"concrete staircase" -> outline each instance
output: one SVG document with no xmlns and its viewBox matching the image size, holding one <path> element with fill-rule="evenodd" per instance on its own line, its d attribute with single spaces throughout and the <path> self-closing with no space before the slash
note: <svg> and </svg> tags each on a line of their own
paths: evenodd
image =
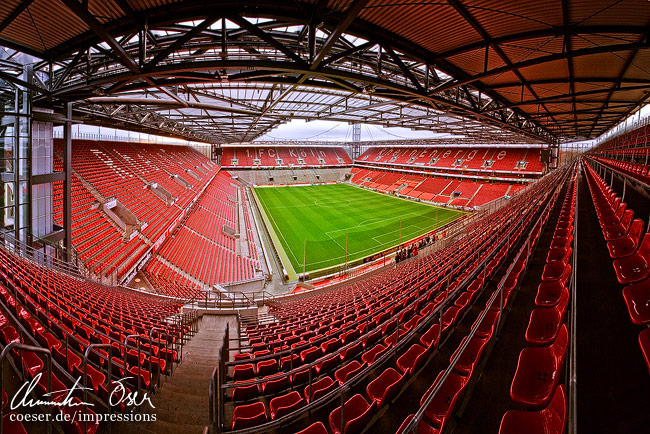
<svg viewBox="0 0 650 434">
<path fill-rule="evenodd" d="M 204 315 L 199 321 L 199 331 L 183 349 L 183 360 L 174 370 L 173 374 L 169 377 L 165 377 L 158 392 L 150 397 L 155 408 L 147 408 L 147 403 L 143 407 L 143 412 L 156 414 L 156 422 L 132 423 L 117 423 L 113 425 L 113 432 L 129 434 L 201 434 L 206 426 L 210 426 L 209 417 L 209 395 L 208 388 L 211 375 L 217 363 L 218 351 L 221 346 L 226 324 L 230 322 L 231 332 L 231 337 L 235 337 L 237 332 L 237 316 L 228 316 Z"/>
</svg>

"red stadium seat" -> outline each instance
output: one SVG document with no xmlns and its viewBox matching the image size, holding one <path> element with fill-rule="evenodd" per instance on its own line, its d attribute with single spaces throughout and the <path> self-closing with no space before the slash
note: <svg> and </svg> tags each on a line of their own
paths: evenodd
<svg viewBox="0 0 650 434">
<path fill-rule="evenodd" d="M 454 366 L 454 370 L 459 373 L 466 376 L 471 376 L 476 366 L 479 362 L 482 354 L 490 338 L 483 338 L 479 336 L 473 336 L 469 343 Z M 450 363 L 456 356 L 461 347 L 467 339 L 465 336 L 459 345 L 458 349 L 454 352 L 450 358 Z"/>
<path fill-rule="evenodd" d="M 271 420 L 278 418 L 295 411 L 304 406 L 305 402 L 299 392 L 293 391 L 285 395 L 271 399 L 269 406 L 270 410 Z"/>
<path fill-rule="evenodd" d="M 329 356 L 328 356 L 321 362 L 315 365 L 315 369 L 317 376 L 323 373 L 328 372 L 334 368 L 339 365 L 340 359 L 338 354 L 334 354 Z"/>
<path fill-rule="evenodd" d="M 525 338 L 528 343 L 539 345 L 547 345 L 555 340 L 559 332 L 567 308 L 569 297 L 569 291 L 565 290 L 558 304 L 553 307 L 538 307 L 531 312 L 527 329 L 525 333 Z"/>
<path fill-rule="evenodd" d="M 270 375 L 278 371 L 278 364 L 276 359 L 271 359 L 267 360 L 264 360 L 257 363 L 256 368 L 258 376 L 263 376 Z"/>
<path fill-rule="evenodd" d="M 395 396 L 403 384 L 406 378 L 406 374 L 401 374 L 392 368 L 388 368 L 381 373 L 380 376 L 369 383 L 366 388 L 366 392 L 372 403 L 377 409 L 381 408 L 385 402 Z"/>
<path fill-rule="evenodd" d="M 650 278 L 643 281 L 628 286 L 623 289 L 623 296 L 631 319 L 633 323 L 639 325 L 650 324 Z"/>
<path fill-rule="evenodd" d="M 357 361 L 355 359 L 349 363 L 341 368 L 335 371 L 334 376 L 338 383 L 341 387 L 347 380 L 347 379 L 352 377 L 356 374 L 363 369 L 363 365 Z"/>
<path fill-rule="evenodd" d="M 320 349 L 315 347 L 314 347 L 306 349 L 300 352 L 300 357 L 303 364 L 311 363 L 320 357 L 322 353 Z"/>
<path fill-rule="evenodd" d="M 505 413 L 502 419 L 499 430 L 499 434 L 518 434 L 522 433 L 531 434 L 563 434 L 566 426 L 566 398 L 563 385 L 559 385 L 556 389 L 555 393 L 548 407 L 538 411 L 511 410 Z"/>
<path fill-rule="evenodd" d="M 607 247 L 611 258 L 616 259 L 625 257 L 634 254 L 640 244 L 643 235 L 644 223 L 642 219 L 635 219 L 633 222 L 629 231 L 625 236 L 619 239 L 607 242 Z"/>
<path fill-rule="evenodd" d="M 547 347 L 526 348 L 520 352 L 517 368 L 511 385 L 510 394 L 512 400 L 517 403 L 531 407 L 547 406 L 558 383 L 564 360 L 568 343 L 568 329 L 563 325 L 555 342 Z"/>
<path fill-rule="evenodd" d="M 248 384 L 250 385 L 238 386 L 233 388 L 232 395 L 232 401 L 244 401 L 249 400 L 255 398 L 259 396 L 259 388 L 258 384 Z M 235 384 L 242 383 L 240 382 L 235 382 Z"/>
<path fill-rule="evenodd" d="M 280 370 L 286 371 L 287 370 L 298 367 L 301 363 L 299 355 L 294 353 L 290 355 L 286 356 L 280 358 L 280 362 L 279 364 Z"/>
<path fill-rule="evenodd" d="M 417 427 L 417 434 L 439 434 L 440 432 L 438 429 L 434 428 L 427 424 L 424 420 L 419 420 Z M 411 421 L 415 416 L 412 414 L 405 419 L 396 432 L 396 434 L 409 434 L 412 432 L 405 432 L 406 428 Z"/>
<path fill-rule="evenodd" d="M 603 233 L 606 241 L 611 241 L 621 239 L 627 235 L 631 227 L 632 221 L 634 218 L 634 211 L 627 209 L 624 213 L 622 219 L 617 223 L 612 225 L 604 226 L 603 229 Z"/>
<path fill-rule="evenodd" d="M 282 376 L 274 375 L 263 377 L 269 380 L 261 384 L 262 394 L 276 394 L 290 387 L 289 375 L 280 375 Z"/>
<path fill-rule="evenodd" d="M 445 424 L 454 408 L 457 400 L 462 394 L 469 378 L 453 372 L 452 371 L 431 403 L 427 407 L 424 414 L 427 419 L 441 430 L 444 429 Z M 441 379 L 444 372 L 442 370 L 430 388 L 425 392 L 420 401 L 420 406 L 423 406 L 428 397 Z"/>
<path fill-rule="evenodd" d="M 475 336 L 485 338 L 489 338 L 492 336 L 499 317 L 499 311 L 488 311 L 478 327 L 476 331 Z M 479 320 L 479 316 L 477 318 L 472 326 L 472 330 L 476 326 Z"/>
<path fill-rule="evenodd" d="M 461 312 L 457 307 L 453 306 L 445 311 L 442 317 L 443 330 L 442 331 L 443 333 L 449 328 L 454 325 L 457 319 Z"/>
<path fill-rule="evenodd" d="M 242 364 L 240 365 L 235 365 L 233 369 L 233 376 L 232 374 L 233 381 L 240 381 L 249 379 L 254 377 L 254 368 L 253 364 Z"/>
<path fill-rule="evenodd" d="M 620 283 L 625 285 L 643 280 L 650 275 L 650 233 L 646 233 L 637 252 L 630 256 L 617 259 L 613 263 L 617 278 Z"/>
<path fill-rule="evenodd" d="M 542 282 L 548 282 L 558 280 L 563 276 L 566 271 L 566 268 L 570 266 L 567 262 L 569 258 L 565 258 L 565 262 L 559 262 L 547 263 L 543 269 L 542 278 Z"/>
<path fill-rule="evenodd" d="M 342 350 L 340 354 L 340 358 L 341 362 L 343 362 L 347 360 L 349 360 L 355 357 L 363 351 L 363 345 L 361 341 L 358 342 L 343 350 Z"/>
<path fill-rule="evenodd" d="M 560 300 L 563 293 L 567 290 L 566 286 L 571 275 L 572 269 L 570 265 L 565 268 L 563 276 L 557 280 L 549 282 L 540 282 L 535 300 L 536 306 L 549 307 L 556 305 Z"/>
<path fill-rule="evenodd" d="M 417 369 L 423 364 L 426 358 L 427 354 L 427 349 L 418 344 L 413 344 L 404 354 L 397 359 L 396 364 L 402 373 L 412 376 Z"/>
<path fill-rule="evenodd" d="M 361 359 L 364 362 L 368 365 L 372 365 L 376 359 L 380 357 L 384 353 L 388 350 L 382 343 L 376 345 L 371 349 L 367 351 L 362 354 Z"/>
<path fill-rule="evenodd" d="M 309 372 L 311 368 L 313 372 L 313 368 L 306 367 L 299 370 L 291 376 L 291 382 L 293 386 L 299 385 L 305 383 L 309 381 Z"/>
<path fill-rule="evenodd" d="M 440 324 L 436 323 L 431 326 L 420 338 L 420 343 L 427 348 L 431 348 L 437 345 L 440 334 Z"/>
<path fill-rule="evenodd" d="M 236 406 L 233 411 L 232 420 L 232 430 L 235 430 L 254 427 L 264 423 L 267 421 L 267 416 L 265 407 L 262 402 L 257 402 L 252 404 Z"/>
<path fill-rule="evenodd" d="M 336 388 L 337 384 L 329 377 L 327 376 L 315 382 L 310 386 L 305 387 L 304 392 L 304 396 L 307 403 L 311 402 L 325 395 Z"/>
<path fill-rule="evenodd" d="M 59 407 L 59 411 L 63 416 L 61 423 L 63 430 L 66 434 L 94 434 L 99 429 L 99 420 L 95 417 L 95 412 L 89 408 L 84 408 L 80 399 L 76 397 L 73 397 L 70 405 Z M 84 422 L 80 422 L 80 413 L 89 415 L 92 418 L 85 424 Z M 95 423 L 91 422 L 95 419 Z M 83 429 L 85 425 L 87 429 Z"/>
<path fill-rule="evenodd" d="M 341 408 L 339 407 L 332 411 L 329 416 L 329 424 L 333 434 L 352 434 L 359 433 L 364 429 L 366 422 L 370 419 L 372 407 L 360 394 L 356 394 L 344 403 L 344 429 L 341 431 Z"/>
<path fill-rule="evenodd" d="M 305 429 L 298 432 L 295 434 L 329 434 L 326 427 L 325 426 L 322 422 L 315 422 Z"/>
<path fill-rule="evenodd" d="M 44 362 L 32 351 L 21 351 L 21 357 L 23 368 L 28 377 L 33 378 L 35 375 L 43 370 L 45 366 Z"/>
</svg>

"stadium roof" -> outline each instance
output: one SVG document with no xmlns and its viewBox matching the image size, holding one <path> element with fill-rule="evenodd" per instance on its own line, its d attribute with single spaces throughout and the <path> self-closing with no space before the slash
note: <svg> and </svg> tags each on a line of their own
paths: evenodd
<svg viewBox="0 0 650 434">
<path fill-rule="evenodd" d="M 86 122 L 220 143 L 252 140 L 270 129 L 293 118 L 322 119 L 427 129 L 462 134 L 481 142 L 505 138 L 522 142 L 553 142 L 593 138 L 608 130 L 646 102 L 650 81 L 650 2 L 645 0 L 601 1 L 568 0 L 556 1 L 448 0 L 444 1 L 380 0 L 205 1 L 201 0 L 5 0 L 0 3 L 0 45 L 37 57 L 31 86 L 40 92 L 42 104 L 61 105 L 63 101 L 75 101 L 75 115 Z M 5 71 L 0 78 L 15 80 Z"/>
</svg>

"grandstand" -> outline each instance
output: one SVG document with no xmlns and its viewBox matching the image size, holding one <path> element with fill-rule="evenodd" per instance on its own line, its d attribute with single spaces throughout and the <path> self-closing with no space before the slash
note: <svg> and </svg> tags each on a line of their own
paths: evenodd
<svg viewBox="0 0 650 434">
<path fill-rule="evenodd" d="M 609 434 L 646 432 L 650 423 L 650 116 L 648 103 L 650 2 L 586 0 L 493 2 L 466 0 L 423 2 L 375 0 L 206 2 L 199 0 L 3 0 L 0 11 L 0 434 L 286 433 L 307 434 L 429 433 L 434 434 Z"/>
</svg>

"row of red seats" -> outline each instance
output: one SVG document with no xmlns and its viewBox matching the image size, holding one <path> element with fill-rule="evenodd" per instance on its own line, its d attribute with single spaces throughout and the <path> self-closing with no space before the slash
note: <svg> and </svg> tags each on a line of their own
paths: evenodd
<svg viewBox="0 0 650 434">
<path fill-rule="evenodd" d="M 491 148 L 474 148 L 462 147 L 438 148 L 432 147 L 428 148 L 398 147 L 393 148 L 383 147 L 371 147 L 362 154 L 356 161 L 378 164 L 386 164 L 402 166 L 409 168 L 434 168 L 441 169 L 451 172 L 465 171 L 480 172 L 495 172 L 541 174 L 543 169 L 540 157 L 540 149 L 508 148 L 495 149 Z"/>
<path fill-rule="evenodd" d="M 646 165 L 644 164 L 620 161 L 612 159 L 594 156 L 593 158 L 609 167 L 613 168 L 635 179 L 643 182 L 650 185 L 650 165 Z"/>
<path fill-rule="evenodd" d="M 623 296 L 632 322 L 639 325 L 645 325 L 650 324 L 650 306 L 647 302 L 650 298 L 650 232 L 644 234 L 644 225 L 642 219 L 636 219 L 632 222 L 634 211 L 626 209 L 626 205 L 616 193 L 609 187 L 589 164 L 584 164 L 594 204 L 607 245 L 618 281 L 623 285 L 627 285 L 623 290 Z M 639 344 L 650 373 L 650 329 L 645 328 L 639 335 Z"/>
<path fill-rule="evenodd" d="M 188 147 L 139 144 L 135 146 L 128 143 L 83 141 L 74 141 L 73 168 L 85 181 L 90 183 L 106 198 L 115 197 L 145 224 L 141 234 L 155 243 L 170 227 L 182 211 L 197 194 L 200 188 L 218 171 L 218 167 L 194 150 Z M 118 278 L 124 276 L 146 250 L 146 243 L 138 237 L 129 243 L 123 242 L 122 234 L 99 212 L 87 209 L 94 199 L 73 173 L 73 244 L 79 253 L 79 257 L 91 272 L 107 276 L 117 271 Z M 155 182 L 167 189 L 176 199 L 176 206 L 168 206 L 145 187 L 145 183 Z M 54 206 L 55 220 L 60 224 L 62 220 L 62 183 L 55 183 L 54 196 Z M 54 161 L 56 169 L 62 170 L 61 158 L 62 143 L 56 140 Z M 174 180 L 174 176 L 179 176 L 190 183 L 189 189 Z"/>
<path fill-rule="evenodd" d="M 14 308 L 16 317 L 31 336 L 31 341 L 39 343 L 51 351 L 60 368 L 72 375 L 82 375 L 82 356 L 91 343 L 110 344 L 116 355 L 113 359 L 113 374 L 123 376 L 128 371 L 133 378 L 132 386 L 150 389 L 158 373 L 170 373 L 170 363 L 176 360 L 177 354 L 167 346 L 179 336 L 175 328 L 167 326 L 166 317 L 178 311 L 180 306 L 157 302 L 146 297 L 115 289 L 110 289 L 54 272 L 18 258 L 0 248 L 0 280 L 4 286 L 0 288 L 5 304 Z M 93 350 L 87 369 L 87 378 L 95 394 L 103 398 L 108 398 L 107 352 Z M 14 340 L 18 333 L 8 327 L 4 328 L 2 338 L 5 345 Z M 126 347 L 126 335 L 139 335 L 138 342 L 133 339 Z M 158 329 L 155 336 L 149 335 L 153 327 Z"/>
<path fill-rule="evenodd" d="M 239 187 L 228 173 L 219 172 L 213 179 L 195 205 L 189 212 L 185 220 L 180 223 L 179 228 L 162 246 L 147 267 L 147 272 L 151 275 L 161 268 L 160 263 L 155 261 L 156 257 L 160 256 L 197 279 L 211 285 L 253 279 L 256 275 L 256 270 L 260 268 L 260 264 L 256 246 L 251 240 L 253 236 L 249 218 L 247 228 L 250 257 L 236 254 L 236 240 L 223 232 L 226 225 L 239 233 L 237 198 Z M 172 277 L 174 273 L 170 270 L 166 273 L 174 281 L 179 281 L 179 277 Z M 189 254 L 190 250 L 199 252 L 198 256 Z M 245 207 L 243 212 L 249 211 Z"/>
<path fill-rule="evenodd" d="M 526 186 L 522 184 L 514 184 L 502 182 L 494 183 L 479 181 L 468 181 L 460 179 L 402 173 L 383 172 L 382 169 L 370 170 L 354 167 L 352 171 L 353 175 L 351 182 L 385 192 L 393 192 L 413 198 L 444 204 L 467 207 L 480 206 L 507 195 L 511 196 Z"/>
<path fill-rule="evenodd" d="M 353 163 L 346 151 L 341 147 L 307 147 L 301 146 L 297 147 L 277 146 L 235 147 L 224 146 L 221 160 L 221 164 L 225 167 L 285 167 L 290 166 L 294 167 L 307 166 L 348 166 Z"/>
<path fill-rule="evenodd" d="M 360 394 L 355 395 L 345 403 L 346 432 L 359 432 L 361 427 L 366 423 L 373 410 L 378 410 L 398 393 L 404 383 L 423 363 L 437 345 L 440 336 L 444 337 L 470 304 L 475 295 L 482 286 L 483 277 L 479 277 L 464 291 L 442 315 L 442 331 L 438 322 L 433 323 L 421 336 L 419 343 L 413 344 L 401 355 L 397 358 L 396 365 L 397 370 L 391 367 L 385 370 L 365 387 L 368 401 Z M 362 363 L 354 360 L 334 372 L 334 377 L 341 386 L 353 375 L 360 371 L 366 364 L 370 365 L 379 357 L 386 352 L 386 348 L 396 343 L 395 338 L 397 334 L 393 332 L 385 341 L 386 347 L 379 343 L 361 355 Z M 295 411 L 311 400 L 316 399 L 335 389 L 336 383 L 329 377 L 324 377 L 312 386 L 313 397 L 309 395 L 310 388 L 305 388 L 305 402 L 300 399 L 291 400 L 289 397 L 298 393 L 293 392 L 278 398 L 273 398 L 270 405 L 272 421 L 275 417 L 274 414 L 277 401 L 294 401 L 289 411 Z M 255 414 L 257 424 L 263 421 L 263 404 L 258 402 L 247 406 L 238 406 L 233 417 L 234 429 L 238 429 L 251 422 L 250 415 Z M 428 316 L 445 298 L 436 296 L 435 304 L 429 301 L 436 295 L 444 295 L 431 291 L 428 298 L 422 300 L 429 303 L 422 310 L 420 315 L 415 314 L 412 318 L 400 318 L 400 322 L 404 322 L 406 330 L 400 330 L 400 335 L 405 334 Z M 340 432 L 341 413 L 340 408 L 330 412 L 329 421 L 332 432 Z M 487 279 L 507 251 L 508 245 L 506 245 L 488 269 Z M 364 347 L 369 346 L 369 338 L 363 341 Z M 488 306 L 489 310 L 496 306 Z"/>
<path fill-rule="evenodd" d="M 154 290 L 164 295 L 182 299 L 191 299 L 200 294 L 200 287 L 187 278 L 181 275 L 161 261 L 157 258 L 153 258 L 148 268 L 142 271 L 151 284 Z"/>
<path fill-rule="evenodd" d="M 634 130 L 626 132 L 611 139 L 599 146 L 598 150 L 606 150 L 609 152 L 619 149 L 624 149 L 634 147 L 639 147 L 647 149 L 648 139 L 650 135 L 650 125 L 645 125 Z"/>
<path fill-rule="evenodd" d="M 64 385 L 53 372 L 51 376 L 51 389 L 48 385 L 49 375 L 46 369 L 44 361 L 40 358 L 36 352 L 14 348 L 10 354 L 22 371 L 25 380 L 37 380 L 35 389 L 40 397 L 46 397 L 53 402 L 58 403 L 55 407 L 58 413 L 57 420 L 66 434 L 78 434 L 82 433 L 93 434 L 98 430 L 99 424 L 94 417 L 96 413 L 87 406 L 83 406 L 78 390 L 69 400 L 66 400 L 68 386 Z M 27 434 L 25 427 L 18 419 L 15 411 L 6 411 L 9 400 L 8 395 L 3 388 L 2 393 L 2 408 L 3 414 L 2 419 L 3 433 L 20 434 Z M 0 338 L 5 346 L 12 342 L 24 344 L 23 338 L 9 322 L 6 316 L 0 313 Z M 79 416 L 79 411 L 92 417 L 85 427 Z"/>
<path fill-rule="evenodd" d="M 181 228 L 159 251 L 158 254 L 189 274 L 209 285 L 221 283 L 228 283 L 251 279 L 255 277 L 256 263 L 248 257 L 244 257 L 224 248 L 208 239 L 199 235 L 185 227 Z M 147 268 L 151 271 L 151 265 Z M 194 252 L 193 256 L 190 252 Z"/>
<path fill-rule="evenodd" d="M 513 402 L 526 407 L 526 410 L 511 410 L 505 413 L 501 422 L 499 434 L 508 434 L 527 432 L 543 432 L 551 434 L 560 434 L 564 432 L 566 421 L 566 399 L 564 387 L 559 383 L 569 342 L 569 333 L 564 320 L 570 297 L 568 285 L 572 270 L 575 204 L 576 184 L 577 178 L 573 175 L 555 227 L 551 244 L 543 271 L 535 302 L 537 307 L 532 310 L 525 336 L 526 343 L 535 347 L 526 347 L 520 352 L 516 371 L 511 384 L 510 395 Z"/>
</svg>

